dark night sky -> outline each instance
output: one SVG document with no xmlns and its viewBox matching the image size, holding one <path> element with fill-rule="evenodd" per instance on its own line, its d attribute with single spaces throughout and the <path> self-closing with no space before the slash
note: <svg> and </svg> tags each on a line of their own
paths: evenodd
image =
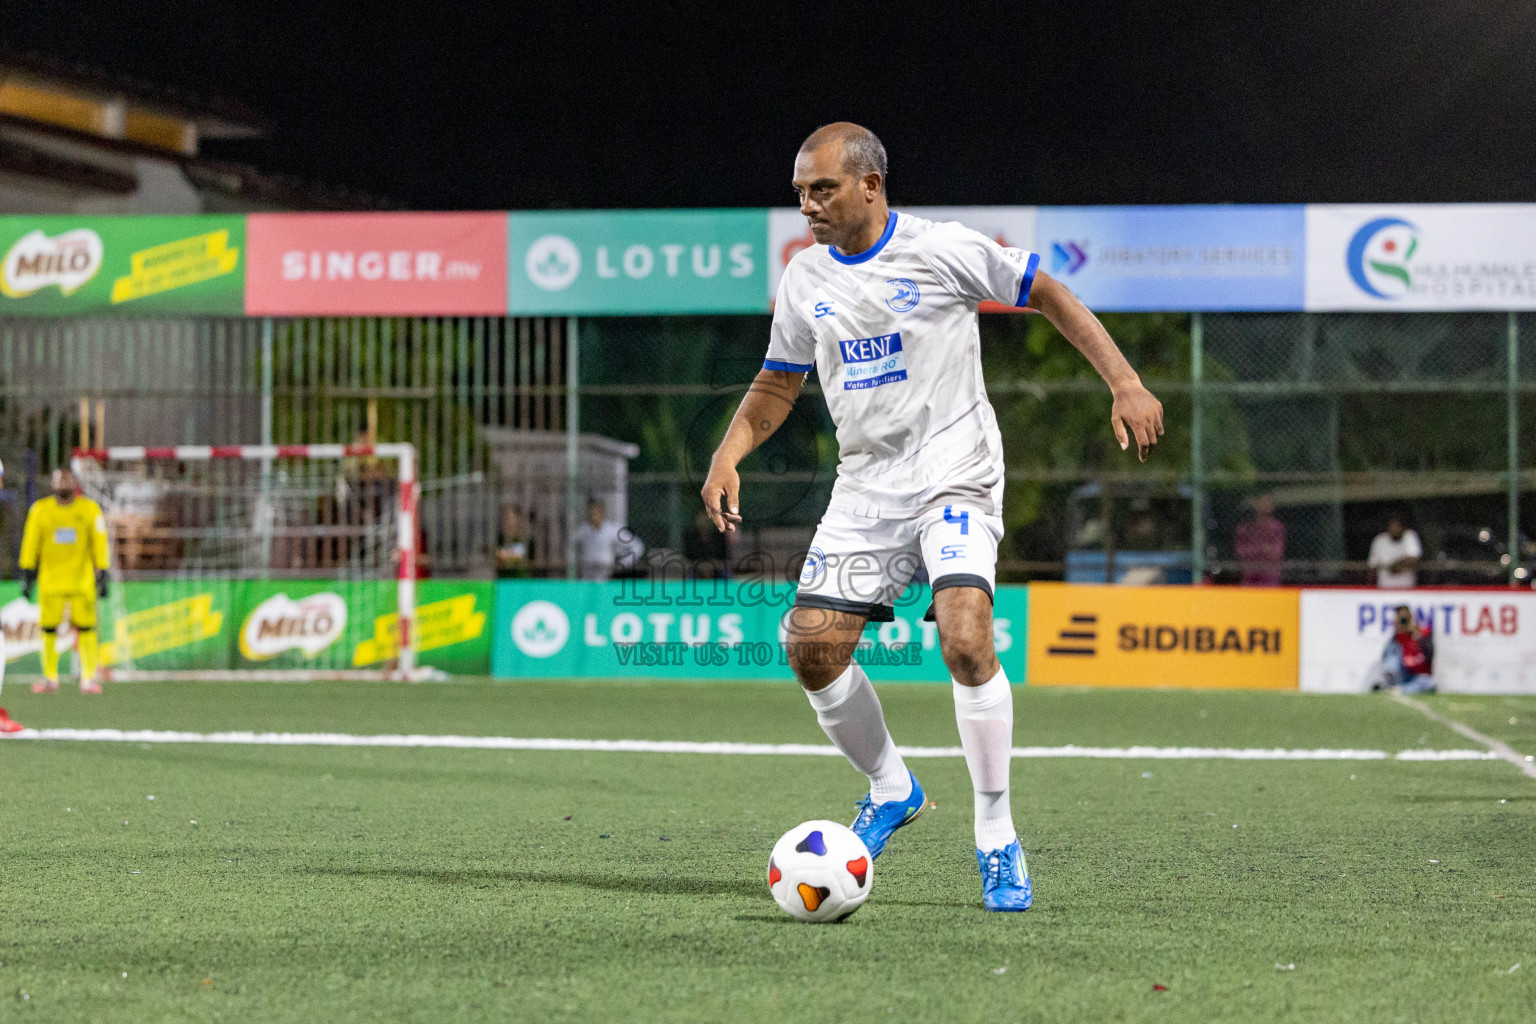
<svg viewBox="0 0 1536 1024">
<path fill-rule="evenodd" d="M 891 192 L 896 203 L 1116 203 L 1360 201 L 1530 201 L 1536 197 L 1536 6 L 1528 0 L 1446 0 L 1437 4 L 1341 0 L 1328 4 L 931 4 L 729 5 L 601 8 L 577 4 L 433 6 L 428 14 L 345 16 L 340 6 L 277 1 L 255 4 L 75 0 L 70 4 L 34 5 L 0 29 L 6 46 L 241 103 L 268 118 L 271 134 L 260 142 L 212 146 L 208 152 L 329 184 L 350 186 L 417 208 L 648 207 L 788 205 L 792 154 L 806 132 L 831 119 L 859 120 L 881 135 L 891 155 Z"/>
</svg>

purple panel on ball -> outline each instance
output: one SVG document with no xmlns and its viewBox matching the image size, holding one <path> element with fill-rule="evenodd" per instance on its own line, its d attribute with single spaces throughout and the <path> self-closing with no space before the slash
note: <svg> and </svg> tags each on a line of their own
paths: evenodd
<svg viewBox="0 0 1536 1024">
<path fill-rule="evenodd" d="M 827 850 L 821 830 L 810 832 L 803 841 L 796 846 L 796 852 L 809 852 L 815 855 L 822 856 L 827 855 Z"/>
</svg>

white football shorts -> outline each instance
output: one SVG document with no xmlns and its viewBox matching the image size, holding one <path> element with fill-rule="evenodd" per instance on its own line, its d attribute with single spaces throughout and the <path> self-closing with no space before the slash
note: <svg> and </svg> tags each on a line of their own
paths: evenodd
<svg viewBox="0 0 1536 1024">
<path fill-rule="evenodd" d="M 914 519 L 880 519 L 829 509 L 818 526 L 800 575 L 795 605 L 860 614 L 875 622 L 894 621 L 894 608 L 920 568 L 925 570 L 934 592 L 953 586 L 974 586 L 993 596 L 998 542 L 1002 535 L 1002 519 L 969 505 L 955 504 L 934 508 Z"/>
</svg>

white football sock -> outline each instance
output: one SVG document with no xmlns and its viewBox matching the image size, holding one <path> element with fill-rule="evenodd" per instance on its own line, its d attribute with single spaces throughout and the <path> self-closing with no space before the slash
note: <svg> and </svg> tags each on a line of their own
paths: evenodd
<svg viewBox="0 0 1536 1024">
<path fill-rule="evenodd" d="M 1013 706 L 1011 689 L 1005 673 L 1001 668 L 992 679 L 980 686 L 971 687 L 955 682 L 953 688 L 958 730 L 973 784 L 976 848 L 985 851 L 997 850 L 1013 842 L 1017 837 L 1011 816 L 1009 793 L 1009 774 L 1012 742 Z"/>
<path fill-rule="evenodd" d="M 856 768 L 868 776 L 872 800 L 877 803 L 905 799 L 912 793 L 909 773 L 886 727 L 881 706 L 873 687 L 861 666 L 852 663 L 837 679 L 820 691 L 805 691 L 823 731 Z"/>
</svg>

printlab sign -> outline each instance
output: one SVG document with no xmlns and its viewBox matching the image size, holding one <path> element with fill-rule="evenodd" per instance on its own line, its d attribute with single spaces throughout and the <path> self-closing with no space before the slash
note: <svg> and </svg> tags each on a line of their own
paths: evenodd
<svg viewBox="0 0 1536 1024">
<path fill-rule="evenodd" d="M 1301 648 L 1300 689 L 1312 692 L 1362 692 L 1379 676 L 1383 651 L 1393 627 L 1396 606 L 1408 605 L 1420 623 L 1431 628 L 1435 639 L 1434 677 L 1441 692 L 1503 694 L 1536 693 L 1536 595 L 1529 592 L 1460 591 L 1304 590 L 1301 595 Z"/>
<path fill-rule="evenodd" d="M 709 313 L 747 313 L 767 311 L 767 226 L 764 211 L 695 210 L 623 212 L 515 213 L 510 216 L 508 298 L 510 315 Z"/>
</svg>

